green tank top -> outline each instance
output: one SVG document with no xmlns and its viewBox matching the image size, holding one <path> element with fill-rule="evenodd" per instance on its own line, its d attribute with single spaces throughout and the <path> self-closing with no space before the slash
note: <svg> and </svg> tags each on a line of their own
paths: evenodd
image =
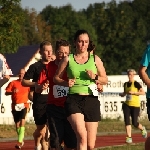
<svg viewBox="0 0 150 150">
<path fill-rule="evenodd" d="M 92 91 L 91 90 L 88 86 L 93 83 L 95 83 L 94 80 L 90 79 L 86 72 L 86 68 L 88 70 L 92 70 L 93 72 L 93 73 L 97 74 L 97 68 L 95 63 L 95 59 L 93 54 L 89 54 L 89 58 L 88 61 L 83 64 L 79 64 L 75 61 L 74 56 L 74 54 L 70 54 L 69 57 L 69 61 L 67 69 L 67 75 L 69 79 L 76 79 L 76 81 L 74 85 L 75 86 L 73 86 L 69 88 L 69 93 L 67 94 L 76 94 L 83 93 L 87 94 L 85 93 L 92 95 Z"/>
</svg>

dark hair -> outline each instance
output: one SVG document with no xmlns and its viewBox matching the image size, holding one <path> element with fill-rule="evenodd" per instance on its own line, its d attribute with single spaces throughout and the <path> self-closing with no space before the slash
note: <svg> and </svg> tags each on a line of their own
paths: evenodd
<svg viewBox="0 0 150 150">
<path fill-rule="evenodd" d="M 55 49 L 55 53 L 59 48 L 61 46 L 69 46 L 70 48 L 70 45 L 68 41 L 61 39 L 59 40 L 57 40 L 56 42 Z"/>
<path fill-rule="evenodd" d="M 89 33 L 85 30 L 79 30 L 75 33 L 74 37 L 74 41 L 76 41 L 79 36 L 79 35 L 83 34 L 87 34 L 89 36 L 89 40 L 90 38 Z"/>
<path fill-rule="evenodd" d="M 46 40 L 41 43 L 40 44 L 40 51 L 44 50 L 46 44 L 47 45 L 52 45 L 50 41 Z"/>
<path fill-rule="evenodd" d="M 88 51 L 91 52 L 93 50 L 94 51 L 96 46 L 95 45 L 94 43 L 93 45 L 93 41 L 89 41 Z"/>
<path fill-rule="evenodd" d="M 90 52 L 95 49 L 95 44 L 94 46 L 93 41 L 90 40 L 90 38 L 89 33 L 85 30 L 79 30 L 75 33 L 74 37 L 74 41 L 76 41 L 79 36 L 79 35 L 83 34 L 87 34 L 89 38 L 89 45 L 87 50 Z"/>
</svg>

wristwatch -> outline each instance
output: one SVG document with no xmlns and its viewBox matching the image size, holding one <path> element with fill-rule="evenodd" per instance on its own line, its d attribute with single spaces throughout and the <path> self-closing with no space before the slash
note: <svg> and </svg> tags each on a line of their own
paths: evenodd
<svg viewBox="0 0 150 150">
<path fill-rule="evenodd" d="M 98 80 L 98 75 L 96 73 L 95 78 L 94 80 Z"/>
</svg>

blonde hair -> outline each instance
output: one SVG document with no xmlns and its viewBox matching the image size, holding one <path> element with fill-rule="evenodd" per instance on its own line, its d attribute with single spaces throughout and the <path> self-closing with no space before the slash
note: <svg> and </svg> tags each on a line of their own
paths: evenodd
<svg viewBox="0 0 150 150">
<path fill-rule="evenodd" d="M 136 74 L 136 71 L 133 69 L 127 69 L 127 74 L 129 74 L 129 72 L 134 72 L 132 73 Z"/>
</svg>

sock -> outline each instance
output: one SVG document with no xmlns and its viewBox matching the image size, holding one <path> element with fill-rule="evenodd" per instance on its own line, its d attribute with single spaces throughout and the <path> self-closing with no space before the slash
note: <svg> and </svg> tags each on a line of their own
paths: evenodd
<svg viewBox="0 0 150 150">
<path fill-rule="evenodd" d="M 26 127 L 20 127 L 20 129 L 19 136 L 17 137 L 19 137 L 18 140 L 21 144 L 22 143 L 24 138 L 25 128 Z"/>
<path fill-rule="evenodd" d="M 16 129 L 17 134 L 19 135 L 20 129 L 20 127 Z"/>
</svg>

